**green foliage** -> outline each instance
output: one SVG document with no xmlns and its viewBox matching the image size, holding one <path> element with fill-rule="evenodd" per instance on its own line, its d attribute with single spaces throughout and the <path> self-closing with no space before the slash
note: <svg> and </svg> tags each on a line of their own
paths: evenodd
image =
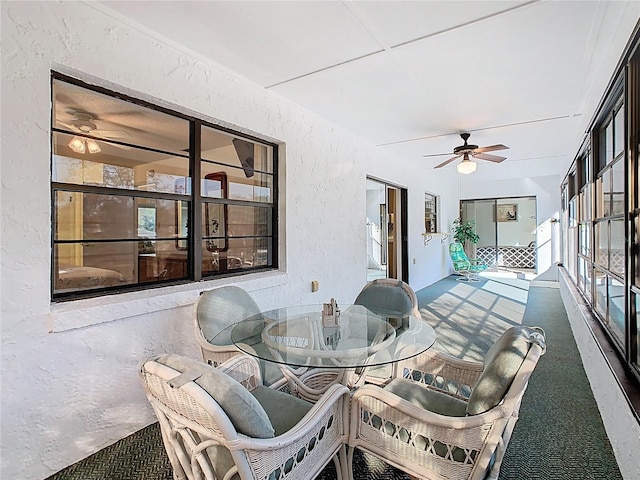
<svg viewBox="0 0 640 480">
<path fill-rule="evenodd" d="M 463 222 L 458 218 L 453 222 L 453 226 L 454 240 L 462 244 L 467 240 L 475 244 L 479 241 L 479 237 L 475 231 L 475 221 L 472 220 Z"/>
</svg>

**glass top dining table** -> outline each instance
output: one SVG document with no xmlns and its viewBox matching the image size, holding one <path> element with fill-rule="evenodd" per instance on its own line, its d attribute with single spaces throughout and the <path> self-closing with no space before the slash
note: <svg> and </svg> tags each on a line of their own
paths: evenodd
<svg viewBox="0 0 640 480">
<path fill-rule="evenodd" d="M 322 321 L 323 304 L 279 308 L 262 312 L 228 327 L 215 337 L 230 337 L 234 345 L 243 352 L 265 361 L 280 363 L 293 367 L 353 368 L 393 363 L 419 354 L 431 347 L 436 339 L 435 331 L 419 317 L 401 314 L 393 311 L 372 310 L 360 305 L 350 305 L 342 308 L 337 325 Z"/>
</svg>

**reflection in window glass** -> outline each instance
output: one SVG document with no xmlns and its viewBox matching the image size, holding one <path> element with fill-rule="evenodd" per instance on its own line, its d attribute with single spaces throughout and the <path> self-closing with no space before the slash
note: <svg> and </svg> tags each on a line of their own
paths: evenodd
<svg viewBox="0 0 640 480">
<path fill-rule="evenodd" d="M 437 197 L 428 193 L 425 193 L 425 233 L 437 233 Z"/>
<path fill-rule="evenodd" d="M 588 301 L 592 301 L 592 282 L 593 284 L 592 277 L 593 271 L 592 266 L 590 262 L 585 262 L 585 282 L 584 289 L 583 293 L 584 293 Z"/>
<path fill-rule="evenodd" d="M 612 333 L 624 344 L 625 318 L 626 307 L 625 298 L 624 285 L 616 279 L 609 277 L 608 293 L 609 297 L 609 327 Z"/>
<path fill-rule="evenodd" d="M 605 217 L 611 215 L 611 168 L 604 171 L 602 178 L 602 215 L 600 216 Z"/>
<path fill-rule="evenodd" d="M 277 156 L 274 146 L 209 126 L 201 127 L 201 121 L 163 107 L 152 107 L 132 99 L 53 73 L 52 78 L 51 194 L 54 200 L 52 229 L 53 247 L 52 260 L 53 296 L 56 300 L 75 292 L 114 291 L 131 286 L 177 280 L 202 280 L 200 265 L 210 274 L 256 267 L 272 267 L 276 257 L 272 252 L 276 181 L 275 168 Z M 203 259 L 200 251 L 194 251 L 193 225 L 203 228 Z M 192 192 L 191 170 L 201 166 L 200 196 Z M 194 151 L 190 135 L 192 128 L 196 140 L 200 137 L 201 152 Z M 200 165 L 191 165 L 198 152 L 203 160 Z"/>
<path fill-rule="evenodd" d="M 218 131 L 209 127 L 202 127 L 202 139 L 201 158 L 209 163 L 216 163 L 231 166 L 242 170 L 242 175 L 246 178 L 252 178 L 256 172 L 273 173 L 273 164 L 272 149 L 263 145 L 233 136 L 233 135 Z"/>
<path fill-rule="evenodd" d="M 615 134 L 614 143 L 614 158 L 621 154 L 624 150 L 624 107 L 619 109 L 615 116 L 614 125 Z"/>
<path fill-rule="evenodd" d="M 611 169 L 612 185 L 612 196 L 611 215 L 615 215 L 624 214 L 625 209 L 624 198 L 625 181 L 624 180 L 624 163 L 623 159 L 618 159 L 615 164 L 613 164 Z"/>
<path fill-rule="evenodd" d="M 625 270 L 625 252 L 624 248 L 625 246 L 624 219 L 618 219 L 616 220 L 611 220 L 610 225 L 610 238 L 609 261 L 609 269 L 614 272 L 624 276 Z"/>
<path fill-rule="evenodd" d="M 580 253 L 586 256 L 590 256 L 590 252 L 591 224 L 589 223 L 582 223 L 579 227 Z"/>
<path fill-rule="evenodd" d="M 603 272 L 595 268 L 594 277 L 594 291 L 596 296 L 595 303 L 596 311 L 600 314 L 603 319 L 607 319 L 607 278 L 604 272 Z"/>
<path fill-rule="evenodd" d="M 608 269 L 608 222 L 606 221 L 596 222 L 594 229 L 595 237 L 595 263 Z"/>
</svg>

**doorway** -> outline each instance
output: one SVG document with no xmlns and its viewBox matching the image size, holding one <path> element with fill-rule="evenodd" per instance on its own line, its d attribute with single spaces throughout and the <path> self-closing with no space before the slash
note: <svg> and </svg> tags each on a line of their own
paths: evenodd
<svg viewBox="0 0 640 480">
<path fill-rule="evenodd" d="M 471 220 L 476 221 L 476 232 L 480 238 L 477 244 L 468 246 L 472 255 L 483 261 L 490 267 L 508 270 L 528 272 L 536 272 L 536 233 L 537 229 L 536 202 L 536 197 L 512 197 L 475 200 L 461 200 L 461 217 L 462 221 Z"/>
<path fill-rule="evenodd" d="M 367 178 L 366 199 L 366 228 L 367 250 L 367 282 L 379 278 L 396 278 L 408 282 L 407 227 L 407 190 L 403 188 L 378 180 Z"/>
</svg>

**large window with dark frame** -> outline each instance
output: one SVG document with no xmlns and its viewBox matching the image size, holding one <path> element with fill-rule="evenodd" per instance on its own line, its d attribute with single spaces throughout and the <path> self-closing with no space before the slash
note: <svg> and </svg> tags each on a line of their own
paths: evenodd
<svg viewBox="0 0 640 480">
<path fill-rule="evenodd" d="M 640 381 L 640 227 L 640 32 L 636 30 L 622 67 L 606 94 L 580 151 L 562 186 L 563 259 L 568 272 L 587 301 L 610 339 L 610 343 L 636 379 Z"/>
<path fill-rule="evenodd" d="M 52 215 L 52 298 L 61 299 L 158 286 L 173 282 L 197 281 L 207 277 L 240 273 L 276 267 L 277 147 L 271 143 L 243 135 L 218 126 L 54 73 L 52 77 L 52 148 L 51 171 Z"/>
</svg>

